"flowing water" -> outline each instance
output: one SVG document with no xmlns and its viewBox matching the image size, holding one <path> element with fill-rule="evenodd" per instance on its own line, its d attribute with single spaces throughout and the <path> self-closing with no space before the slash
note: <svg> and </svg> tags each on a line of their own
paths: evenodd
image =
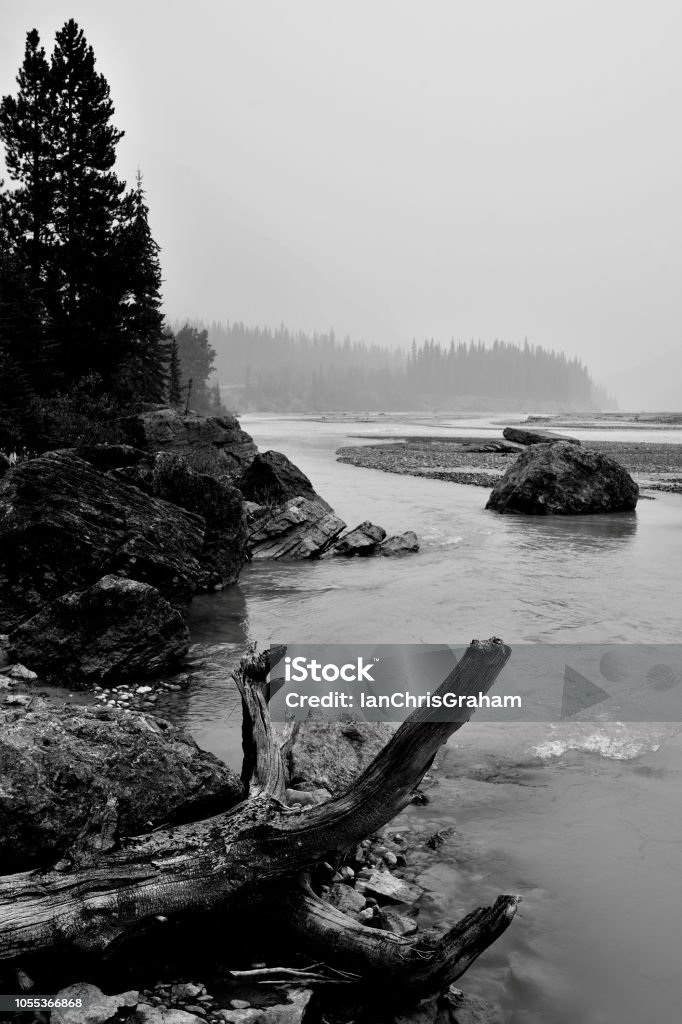
<svg viewBox="0 0 682 1024">
<path fill-rule="evenodd" d="M 239 758 L 240 708 L 227 674 L 249 642 L 400 642 L 459 643 L 496 634 L 509 643 L 680 643 L 679 611 L 682 606 L 682 496 L 664 494 L 640 502 L 635 515 L 534 519 L 485 513 L 486 490 L 357 468 L 335 462 L 336 447 L 361 443 L 356 434 L 470 434 L 501 429 L 490 422 L 323 422 L 286 417 L 250 416 L 241 421 L 261 448 L 285 451 L 350 526 L 369 518 L 392 533 L 412 528 L 421 536 L 422 552 L 412 558 L 257 564 L 245 568 L 238 587 L 194 601 L 192 615 L 196 676 L 190 691 L 168 697 L 168 712 L 192 730 L 199 743 L 236 765 Z M 664 1023 L 681 1020 L 682 902 L 680 898 L 682 734 L 673 724 L 476 724 L 475 720 L 451 740 L 429 806 L 405 810 L 400 819 L 425 832 L 456 824 L 459 841 L 442 846 L 438 859 L 457 884 L 444 884 L 439 915 L 450 922 L 503 891 L 524 896 L 517 918 L 503 938 L 464 976 L 463 987 L 498 1001 L 511 1024 L 640 1024 L 644 1019 Z M 589 430 L 583 437 L 682 442 L 682 431 Z"/>
</svg>

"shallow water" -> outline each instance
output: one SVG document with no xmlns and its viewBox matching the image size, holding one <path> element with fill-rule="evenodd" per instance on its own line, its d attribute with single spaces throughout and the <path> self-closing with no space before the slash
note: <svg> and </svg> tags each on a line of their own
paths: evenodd
<svg viewBox="0 0 682 1024">
<path fill-rule="evenodd" d="M 309 475 L 318 490 L 351 526 L 367 518 L 394 532 L 414 527 L 422 542 L 420 555 L 407 559 L 328 561 L 310 564 L 255 564 L 246 568 L 237 588 L 195 600 L 191 614 L 197 675 L 189 692 L 163 699 L 168 712 L 188 726 L 201 744 L 237 764 L 241 715 L 228 671 L 251 641 L 464 643 L 473 637 L 500 636 L 508 642 L 678 643 L 682 590 L 682 497 L 664 494 L 639 503 L 637 514 L 538 520 L 485 513 L 486 490 L 356 468 L 335 462 L 334 451 L 359 433 L 443 433 L 443 423 L 325 422 L 254 416 L 241 420 L 261 448 L 281 449 Z M 439 858 L 460 868 L 460 881 L 450 896 L 453 919 L 500 892 L 520 892 L 525 899 L 509 933 L 464 976 L 463 986 L 498 999 L 512 1024 L 640 1024 L 643 1019 L 675 1022 L 682 1013 L 678 980 L 682 931 L 679 878 L 682 832 L 678 795 L 682 776 L 682 738 L 673 725 L 521 724 L 497 725 L 473 722 L 452 739 L 432 804 L 403 813 L 425 828 L 456 822 L 472 847 L 465 867 L 446 844 Z M 479 781 L 477 763 L 495 764 L 494 781 Z M 463 434 L 486 425 L 477 420 L 457 424 Z M 633 439 L 663 439 L 638 429 Z M 670 431 L 665 440 L 682 442 L 682 431 Z"/>
</svg>

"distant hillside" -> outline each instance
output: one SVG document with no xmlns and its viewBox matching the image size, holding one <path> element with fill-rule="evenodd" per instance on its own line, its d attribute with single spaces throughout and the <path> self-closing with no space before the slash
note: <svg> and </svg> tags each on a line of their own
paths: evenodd
<svg viewBox="0 0 682 1024">
<path fill-rule="evenodd" d="M 538 346 L 509 344 L 498 340 L 488 347 L 480 341 L 443 346 L 431 339 L 418 345 L 414 340 L 409 351 L 337 339 L 335 335 L 292 332 L 282 325 L 275 330 L 236 323 L 213 323 L 208 329 L 210 342 L 216 351 L 216 369 L 228 403 L 244 411 L 317 411 L 368 410 L 525 408 L 588 411 L 615 407 L 606 394 L 595 385 L 583 363 Z"/>
</svg>

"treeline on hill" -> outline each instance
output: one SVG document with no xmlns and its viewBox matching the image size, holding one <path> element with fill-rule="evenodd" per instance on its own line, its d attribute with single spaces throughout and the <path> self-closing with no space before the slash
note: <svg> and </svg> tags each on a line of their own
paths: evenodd
<svg viewBox="0 0 682 1024">
<path fill-rule="evenodd" d="M 94 53 L 75 21 L 69 20 L 57 34 L 51 59 L 47 58 L 36 29 L 28 33 L 15 96 L 4 96 L 0 105 L 0 132 L 10 186 L 0 183 L 0 448 L 43 448 L 86 441 L 118 439 L 117 419 L 146 403 L 190 403 L 202 412 L 220 409 L 219 395 L 207 386 L 214 356 L 205 331 L 187 325 L 174 335 L 166 326 L 162 311 L 159 247 L 152 237 L 141 174 L 131 189 L 115 173 L 116 147 L 123 134 L 112 123 L 114 109 L 106 79 L 96 70 Z"/>
<path fill-rule="evenodd" d="M 228 404 L 260 411 L 338 411 L 524 407 L 530 403 L 537 408 L 551 405 L 567 409 L 606 409 L 614 404 L 593 382 L 586 367 L 579 361 L 528 343 L 517 345 L 496 341 L 490 346 L 472 342 L 442 346 L 431 339 L 406 351 L 336 339 L 334 333 L 309 335 L 280 328 L 273 330 L 236 323 L 213 323 L 209 328 L 209 339 L 217 354 L 216 365 L 221 382 L 229 388 Z"/>
</svg>

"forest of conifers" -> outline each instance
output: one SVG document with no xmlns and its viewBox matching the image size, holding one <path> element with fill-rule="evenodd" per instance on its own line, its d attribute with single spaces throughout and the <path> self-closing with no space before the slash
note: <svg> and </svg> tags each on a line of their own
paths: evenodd
<svg viewBox="0 0 682 1024">
<path fill-rule="evenodd" d="M 335 411 L 387 410 L 555 408 L 577 410 L 605 409 L 613 405 L 606 394 L 594 384 L 586 367 L 576 359 L 525 342 L 520 346 L 499 341 L 487 346 L 480 342 L 437 344 L 433 339 L 412 345 L 408 351 L 336 339 L 333 331 L 327 334 L 294 333 L 282 326 L 276 330 L 249 327 L 241 323 L 213 323 L 208 329 L 209 340 L 216 351 L 216 367 L 229 402 L 243 409 L 266 411 Z"/>
</svg>

